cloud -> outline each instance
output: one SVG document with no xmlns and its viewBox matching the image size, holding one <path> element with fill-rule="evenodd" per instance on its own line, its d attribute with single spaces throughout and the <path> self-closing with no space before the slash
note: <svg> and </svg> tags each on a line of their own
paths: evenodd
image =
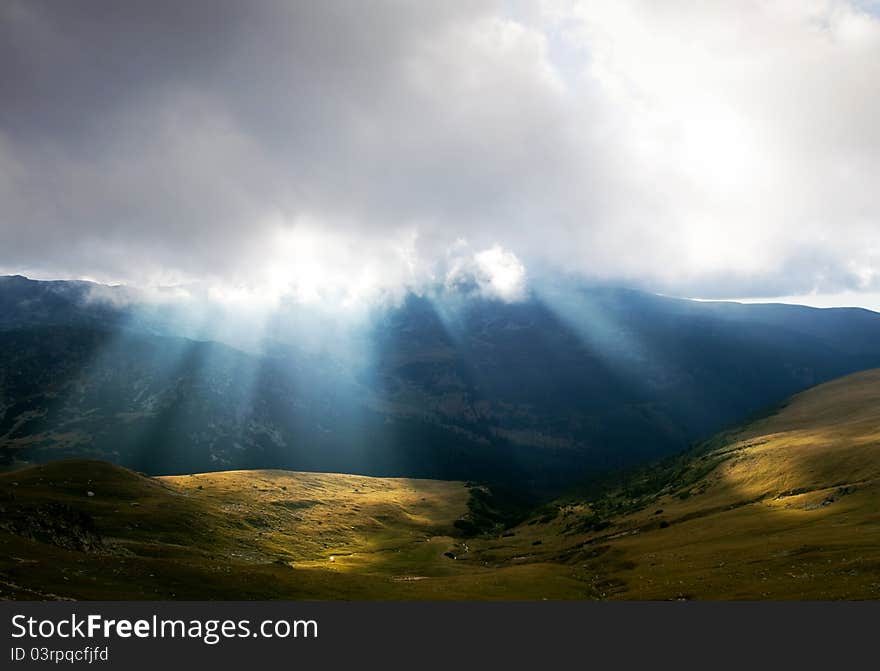
<svg viewBox="0 0 880 671">
<path fill-rule="evenodd" d="M 515 254 L 496 245 L 469 255 L 466 241 L 460 240 L 448 251 L 449 264 L 443 282 L 445 289 L 466 295 L 478 295 L 510 302 L 524 299 L 527 294 L 525 267 Z"/>
<path fill-rule="evenodd" d="M 515 300 L 523 297 L 525 292 L 525 268 L 513 252 L 505 251 L 497 245 L 477 253 L 474 258 L 479 272 L 478 276 L 488 292 L 496 295 L 505 300 Z"/>
<path fill-rule="evenodd" d="M 228 299 L 291 295 L 307 301 L 333 294 L 346 300 L 445 280 L 457 240 L 466 238 L 473 275 L 501 296 L 518 296 L 524 278 L 552 268 L 694 297 L 733 297 L 878 291 L 880 194 L 873 183 L 880 172 L 880 22 L 867 5 L 833 0 L 797 3 L 559 2 L 346 3 L 233 2 L 75 3 L 9 0 L 0 11 L 0 268 L 39 276 L 85 277 L 145 286 L 200 283 Z"/>
</svg>

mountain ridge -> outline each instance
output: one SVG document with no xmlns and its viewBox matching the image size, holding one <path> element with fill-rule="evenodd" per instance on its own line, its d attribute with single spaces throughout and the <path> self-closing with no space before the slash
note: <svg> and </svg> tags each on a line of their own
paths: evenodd
<svg viewBox="0 0 880 671">
<path fill-rule="evenodd" d="M 0 455 L 6 464 L 81 456 L 104 458 L 156 475 L 227 468 L 284 468 L 508 483 L 543 496 L 597 474 L 672 454 L 808 386 L 857 370 L 880 365 L 880 315 L 864 311 L 694 302 L 621 289 L 575 286 L 538 287 L 531 298 L 513 304 L 476 296 L 411 296 L 378 312 L 352 332 L 323 329 L 334 344 L 317 350 L 295 340 L 309 314 L 281 314 L 265 326 L 268 346 L 263 354 L 220 343 L 203 327 L 194 334 L 154 307 L 123 302 L 123 308 L 87 297 L 93 285 L 36 282 L 17 278 L 0 284 Z"/>
</svg>

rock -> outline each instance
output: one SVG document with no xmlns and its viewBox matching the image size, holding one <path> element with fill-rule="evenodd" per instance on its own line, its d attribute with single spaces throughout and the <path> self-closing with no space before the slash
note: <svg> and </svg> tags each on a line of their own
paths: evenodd
<svg viewBox="0 0 880 671">
<path fill-rule="evenodd" d="M 54 502 L 38 506 L 24 506 L 10 511 L 0 519 L 0 528 L 32 540 L 53 545 L 67 549 L 88 552 L 99 552 L 105 549 L 101 537 L 96 528 L 93 518 L 87 513 L 76 510 L 67 505 Z"/>
</svg>

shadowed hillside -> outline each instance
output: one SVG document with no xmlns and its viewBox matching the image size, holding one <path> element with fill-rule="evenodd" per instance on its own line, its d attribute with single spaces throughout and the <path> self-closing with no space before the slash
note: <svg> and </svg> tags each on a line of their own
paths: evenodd
<svg viewBox="0 0 880 671">
<path fill-rule="evenodd" d="M 590 477 L 673 454 L 805 388 L 840 375 L 880 365 L 880 315 L 864 310 L 819 310 L 795 306 L 692 302 L 632 291 L 569 283 L 538 287 L 525 301 L 509 302 L 447 291 L 409 296 L 398 304 L 377 307 L 357 325 L 323 324 L 313 313 L 281 312 L 262 324 L 173 304 L 138 303 L 134 291 L 79 282 L 37 282 L 14 276 L 0 281 L 0 463 L 10 466 L 68 458 L 102 459 L 151 474 L 265 468 L 479 481 L 546 498 Z M 237 327 L 255 346 L 247 352 L 222 340 Z"/>
</svg>

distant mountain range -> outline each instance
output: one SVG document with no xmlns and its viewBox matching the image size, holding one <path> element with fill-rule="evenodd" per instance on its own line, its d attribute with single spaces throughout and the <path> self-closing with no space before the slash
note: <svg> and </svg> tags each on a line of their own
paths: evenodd
<svg viewBox="0 0 880 671">
<path fill-rule="evenodd" d="M 560 281 L 535 288 L 526 300 L 511 303 L 441 290 L 376 309 L 361 325 L 342 334 L 326 329 L 327 348 L 304 347 L 289 320 L 275 318 L 261 348 L 245 351 L 214 339 L 204 325 L 196 335 L 169 311 L 139 302 L 135 291 L 80 282 L 41 282 L 17 276 L 0 278 L 0 458 L 8 464 L 66 457 L 100 457 L 153 475 L 261 467 L 489 481 L 546 493 L 603 471 L 674 453 L 809 386 L 852 372 L 880 365 L 880 314 L 860 309 L 816 309 L 797 306 L 694 302 L 627 290 Z"/>
</svg>

